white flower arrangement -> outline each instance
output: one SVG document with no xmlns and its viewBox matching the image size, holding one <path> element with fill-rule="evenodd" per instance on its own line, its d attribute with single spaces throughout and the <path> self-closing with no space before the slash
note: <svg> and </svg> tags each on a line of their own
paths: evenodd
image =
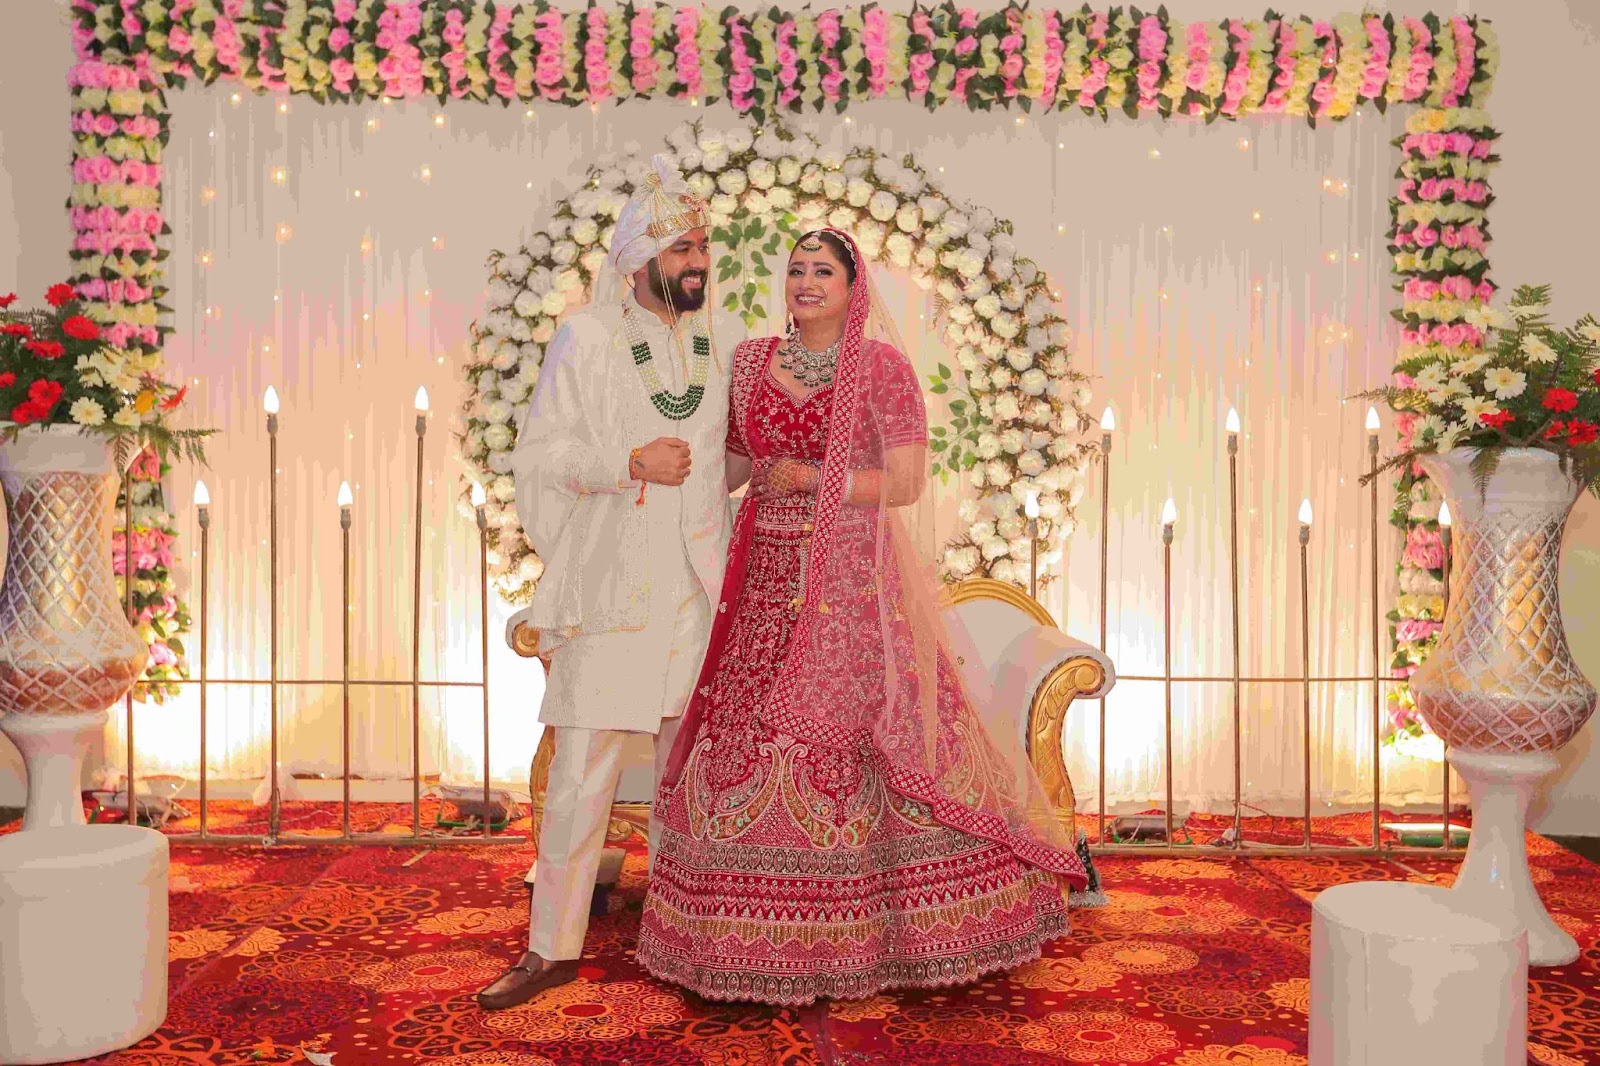
<svg viewBox="0 0 1600 1066">
<path fill-rule="evenodd" d="M 972 491 L 959 505 L 965 529 L 946 546 L 941 569 L 949 580 L 983 575 L 1010 581 L 1026 581 L 1029 527 L 1020 512 L 1029 491 L 1039 495 L 1041 552 L 1072 530 L 1094 448 L 1082 439 L 1090 395 L 1085 381 L 1071 369 L 1070 336 L 1041 271 L 1020 254 L 1009 228 L 986 209 L 953 205 L 919 168 L 859 147 L 846 154 L 769 124 L 758 134 L 748 127 L 719 130 L 685 124 L 666 135 L 691 189 L 710 198 L 713 215 L 730 218 L 740 211 L 791 212 L 803 227 L 826 223 L 854 233 L 865 254 L 918 272 L 916 282 L 936 296 L 943 322 L 930 325 L 947 338 L 960 373 L 941 367 L 931 391 L 962 393 L 954 424 L 931 430 L 935 472 L 963 476 Z M 576 194 L 556 207 L 553 218 L 519 250 L 490 257 L 487 310 L 471 331 L 476 359 L 465 368 L 470 386 L 461 451 L 468 467 L 462 498 L 474 483 L 485 488 L 492 576 L 507 602 L 526 602 L 544 569 L 519 529 L 509 459 L 515 435 L 561 313 L 583 302 L 610 242 L 615 217 L 645 171 L 640 158 L 595 165 Z"/>
</svg>

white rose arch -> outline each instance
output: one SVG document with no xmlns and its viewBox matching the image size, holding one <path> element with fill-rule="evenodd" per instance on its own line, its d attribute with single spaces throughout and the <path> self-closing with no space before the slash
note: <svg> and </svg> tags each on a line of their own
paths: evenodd
<svg viewBox="0 0 1600 1066">
<path fill-rule="evenodd" d="M 871 259 L 910 271 L 920 288 L 935 291 L 936 321 L 956 366 L 941 364 L 929 380 L 929 391 L 949 397 L 949 424 L 932 427 L 932 473 L 961 478 L 969 494 L 959 505 L 964 531 L 946 545 L 942 571 L 951 579 L 983 575 L 1025 585 L 1031 544 L 1025 506 L 1029 494 L 1038 494 L 1040 556 L 1049 562 L 1074 528 L 1086 472 L 1099 450 L 1087 441 L 1089 389 L 1070 363 L 1068 331 L 1046 277 L 1031 260 L 1019 257 L 1010 226 L 985 209 L 953 204 L 909 158 L 897 161 L 864 147 L 838 153 L 781 127 L 710 130 L 697 123 L 675 129 L 666 139 L 690 186 L 710 200 L 721 297 L 756 327 L 765 317 L 769 255 L 786 260 L 789 239 L 820 223 L 850 231 Z M 462 449 L 469 471 L 461 492 L 465 507 L 474 482 L 485 488 L 491 574 L 507 603 L 526 603 L 542 572 L 542 564 L 523 536 L 515 511 L 510 456 L 519 422 L 538 379 L 545 349 L 564 310 L 581 304 L 606 253 L 617 216 L 649 163 L 637 153 L 627 160 L 601 159 L 578 192 L 559 204 L 550 223 L 516 252 L 491 254 L 487 314 L 473 326 Z"/>
</svg>

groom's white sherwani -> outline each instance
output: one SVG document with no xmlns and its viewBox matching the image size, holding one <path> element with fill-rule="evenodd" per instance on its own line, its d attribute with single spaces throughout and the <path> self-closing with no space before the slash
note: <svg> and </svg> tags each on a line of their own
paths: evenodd
<svg viewBox="0 0 1600 1066">
<path fill-rule="evenodd" d="M 680 319 L 675 330 L 627 294 L 619 304 L 587 307 L 569 317 L 554 336 L 513 456 L 519 519 L 546 566 L 525 622 L 540 633 L 540 653 L 554 652 L 539 720 L 557 729 L 534 879 L 529 948 L 549 961 L 579 957 L 627 731 L 657 734 L 658 775 L 701 666 L 719 597 L 730 530 L 725 458 L 731 353 L 746 332 L 739 318 L 709 309 Z M 703 400 L 691 416 L 673 421 L 653 406 L 624 329 L 624 305 L 647 342 L 664 388 L 677 395 L 689 384 L 694 334 L 708 332 L 714 342 Z M 690 443 L 692 470 L 682 486 L 642 485 L 629 477 L 629 451 L 662 437 L 675 437 Z"/>
</svg>

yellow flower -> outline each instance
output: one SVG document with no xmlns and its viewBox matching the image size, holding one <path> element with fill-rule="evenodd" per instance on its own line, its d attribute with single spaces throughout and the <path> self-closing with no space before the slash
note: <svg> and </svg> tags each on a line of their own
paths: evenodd
<svg viewBox="0 0 1600 1066">
<path fill-rule="evenodd" d="M 1429 109 L 1422 112 L 1424 128 L 1428 132 L 1442 132 L 1446 127 L 1447 115 L 1443 110 L 1435 109 Z"/>
<path fill-rule="evenodd" d="M 149 414 L 155 406 L 156 398 L 153 392 L 149 390 L 142 390 L 136 397 L 134 403 L 135 410 L 142 415 Z"/>
</svg>

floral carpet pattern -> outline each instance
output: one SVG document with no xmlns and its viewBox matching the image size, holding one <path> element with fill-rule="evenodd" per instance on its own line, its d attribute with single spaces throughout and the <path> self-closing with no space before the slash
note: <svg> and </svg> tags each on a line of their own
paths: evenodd
<svg viewBox="0 0 1600 1066">
<path fill-rule="evenodd" d="M 1383 878 L 1449 884 L 1458 860 L 1405 854 L 1389 858 L 1232 857 L 1180 851 L 1172 856 L 1106 856 L 1100 860 L 1110 899 L 1107 908 L 1075 911 L 1073 933 L 1032 964 L 964 989 L 879 996 L 796 1011 L 709 1003 L 647 978 L 631 957 L 644 887 L 644 855 L 631 850 L 618 888 L 591 924 L 579 980 L 519 1008 L 489 1015 L 476 1009 L 472 994 L 520 952 L 526 924 L 525 873 L 533 858 L 527 843 L 405 847 L 216 847 L 182 843 L 188 824 L 175 824 L 171 868 L 171 999 L 165 1026 L 134 1048 L 89 1061 L 116 1066 L 332 1062 L 337 1066 L 372 1066 L 400 1062 L 455 1066 L 1037 1066 L 1058 1063 L 1124 1063 L 1157 1066 L 1306 1066 L 1311 898 L 1332 884 Z M 1542 838 L 1529 836 L 1535 879 L 1556 920 L 1579 939 L 1584 954 L 1573 966 L 1533 971 L 1530 987 L 1530 1062 L 1550 1066 L 1600 1063 L 1600 868 Z M 1318 820 L 1317 839 L 1358 843 L 1370 817 Z M 364 829 L 410 826 L 410 804 L 363 815 Z M 218 803 L 211 824 L 223 820 L 253 821 L 255 812 Z M 1265 840 L 1276 831 L 1266 820 L 1246 822 L 1246 839 Z M 1214 827 L 1192 825 L 1194 839 L 1206 839 Z"/>
</svg>

